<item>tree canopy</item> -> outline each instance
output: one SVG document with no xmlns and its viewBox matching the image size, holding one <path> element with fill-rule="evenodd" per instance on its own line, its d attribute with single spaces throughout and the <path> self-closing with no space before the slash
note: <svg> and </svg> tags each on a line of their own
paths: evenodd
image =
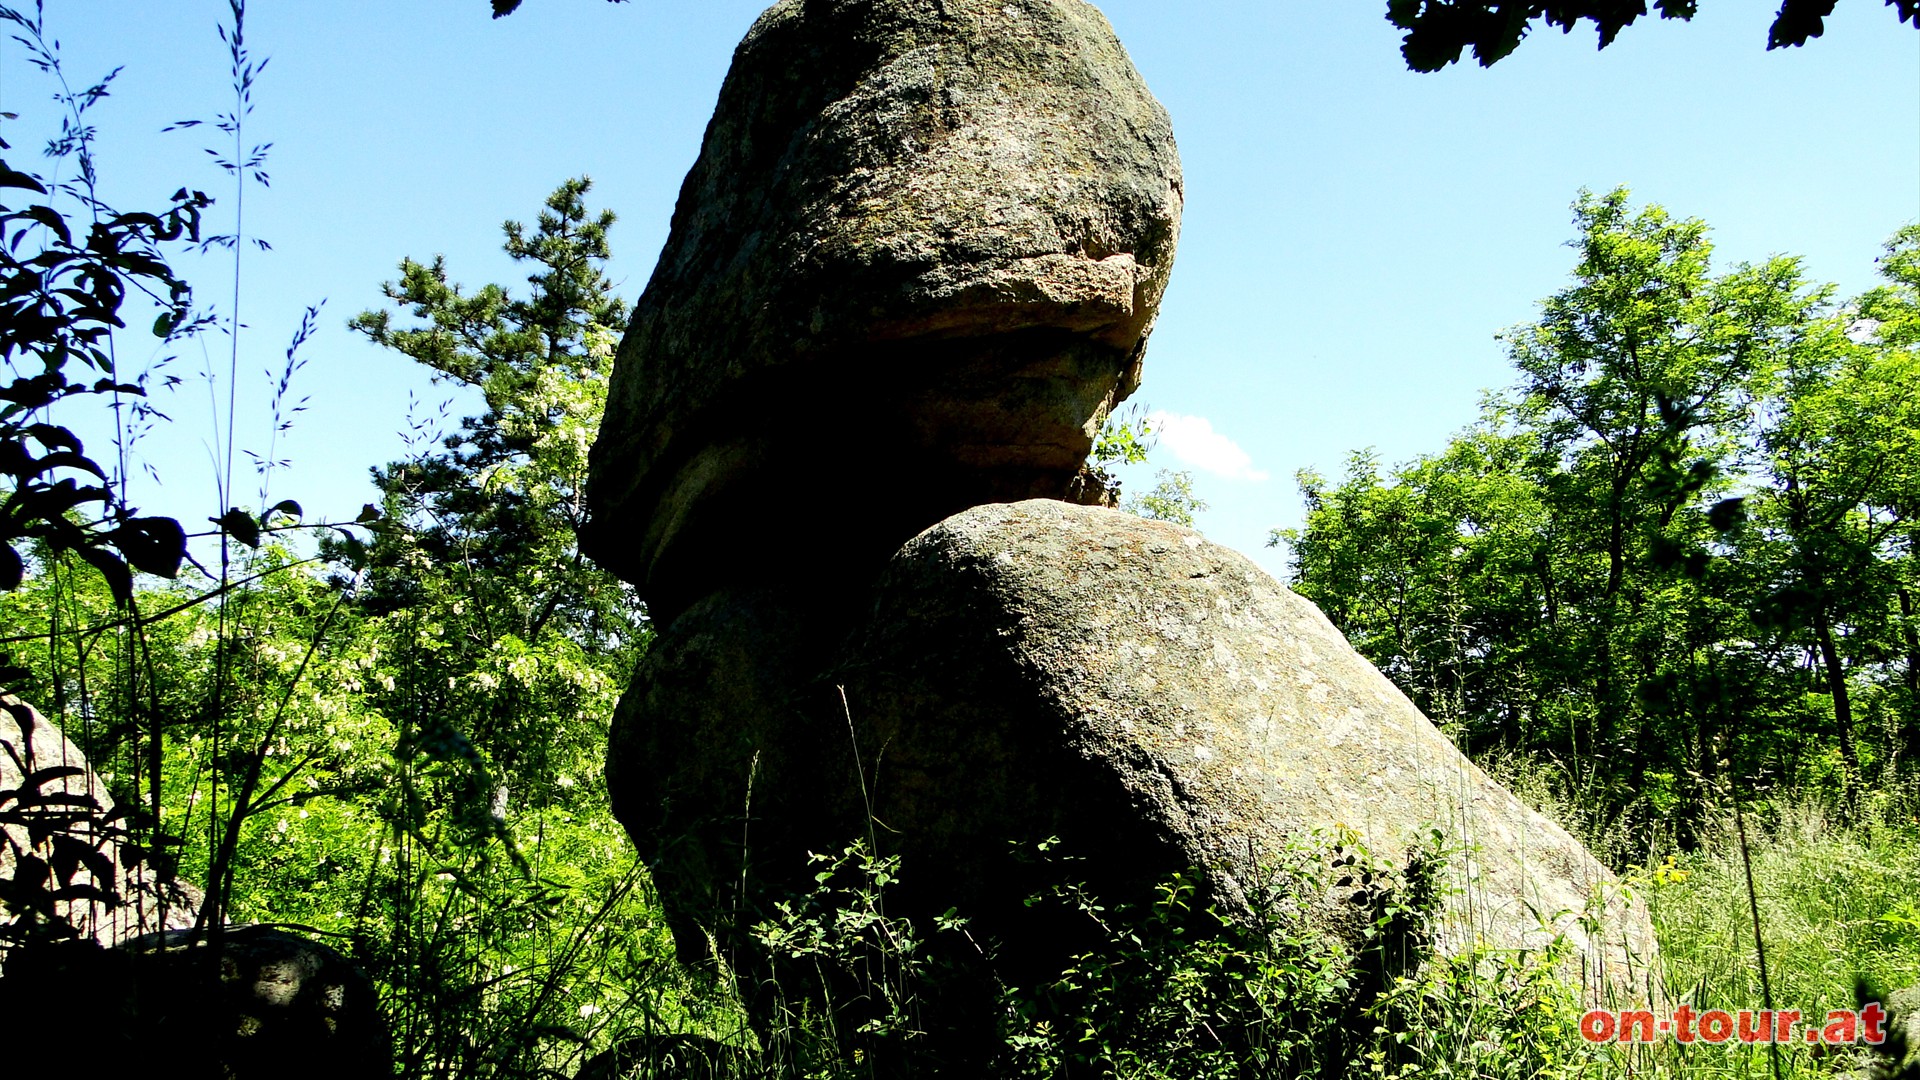
<svg viewBox="0 0 1920 1080">
<path fill-rule="evenodd" d="M 1566 762 L 1590 787 L 1593 808 L 1638 820 L 1686 818 L 1729 782 L 1750 793 L 1789 787 L 1828 789 L 1843 802 L 1909 771 L 1920 746 L 1920 642 L 1915 629 L 1920 453 L 1920 353 L 1914 346 L 1916 228 L 1895 235 L 1881 264 L 1887 284 L 1845 304 L 1806 280 L 1794 258 L 1711 271 L 1707 228 L 1652 206 L 1635 210 L 1618 191 L 1578 201 L 1575 282 L 1542 302 L 1538 320 L 1503 334 L 1518 380 L 1443 450 L 1390 470 L 1368 451 L 1354 454 L 1339 482 L 1303 472 L 1306 526 L 1275 536 L 1292 550 L 1294 584 L 1435 719 L 1476 752 L 1512 752 Z"/>
<path fill-rule="evenodd" d="M 1406 32 L 1401 50 L 1410 70 L 1433 72 L 1457 61 L 1468 47 L 1481 66 L 1489 66 L 1511 54 L 1537 22 L 1569 32 L 1583 20 L 1595 24 L 1601 49 L 1611 44 L 1622 30 L 1650 12 L 1646 0 L 1389 0 L 1387 19 Z M 1768 49 L 1802 45 L 1825 32 L 1824 19 L 1833 12 L 1837 0 L 1784 0 L 1768 32 Z M 1663 19 L 1691 20 L 1697 9 L 1697 0 L 1654 0 L 1653 7 Z M 1886 0 L 1901 20 L 1920 28 L 1920 0 Z"/>
</svg>

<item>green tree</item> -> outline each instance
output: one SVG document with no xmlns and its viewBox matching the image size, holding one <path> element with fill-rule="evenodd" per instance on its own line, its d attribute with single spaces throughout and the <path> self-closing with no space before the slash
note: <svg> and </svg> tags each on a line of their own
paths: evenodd
<svg viewBox="0 0 1920 1080">
<path fill-rule="evenodd" d="M 643 622 L 629 591 L 583 560 L 575 536 L 584 519 L 586 459 L 604 404 L 613 351 L 628 314 L 604 273 L 612 212 L 589 215 L 583 202 L 590 180 L 569 180 L 551 195 L 531 237 L 519 222 L 505 223 L 505 251 L 516 261 L 534 263 L 530 294 L 522 299 L 491 283 L 467 295 L 447 278 L 444 260 L 401 262 L 401 280 L 382 286 L 388 299 L 424 322 L 397 328 L 388 311 L 368 311 L 351 320 L 352 328 L 445 378 L 480 391 L 486 410 L 444 438 L 444 448 L 375 471 L 375 483 L 389 503 L 389 518 L 410 524 L 405 533 L 389 529 L 371 553 L 372 605 L 385 610 L 400 609 L 418 600 L 424 566 L 462 567 L 462 586 L 476 606 L 508 621 L 494 629 L 532 642 L 554 625 L 571 637 L 617 650 L 637 643 Z"/>
<path fill-rule="evenodd" d="M 1353 454 L 1341 483 L 1333 485 L 1308 469 L 1298 477 L 1308 510 L 1305 529 L 1277 531 L 1268 542 L 1289 546 L 1297 589 L 1320 605 L 1340 628 L 1428 714 L 1471 750 L 1507 746 L 1551 751 L 1555 746 L 1537 729 L 1552 714 L 1552 703 L 1537 685 L 1554 658 L 1543 630 L 1557 617 L 1551 571 L 1539 559 L 1551 530 L 1532 438 L 1513 429 L 1508 415 L 1491 401 L 1481 421 L 1456 438 L 1445 451 L 1384 475 L 1371 451 Z"/>
<path fill-rule="evenodd" d="M 1850 733 L 1860 714 L 1852 703 L 1858 673 L 1898 673 L 1886 686 L 1863 686 L 1871 696 L 1885 689 L 1889 707 L 1903 718 L 1903 735 L 1888 760 L 1920 756 L 1920 619 L 1916 619 L 1916 536 L 1920 536 L 1920 401 L 1913 388 L 1920 385 L 1920 228 L 1910 224 L 1888 241 L 1879 266 L 1886 283 L 1865 293 L 1801 352 L 1783 380 L 1764 440 L 1770 485 L 1762 512 L 1791 542 L 1791 575 L 1773 604 L 1777 617 L 1811 631 L 1838 730 L 1848 738 L 1842 755 L 1851 785 L 1859 786 L 1861 764 Z"/>
<path fill-rule="evenodd" d="M 396 1024 L 404 1066 L 432 1070 L 479 1070 L 486 1061 L 539 1062 L 566 1033 L 583 1027 L 581 979 L 606 985 L 613 971 L 583 971 L 576 958 L 634 944 L 619 923 L 655 927 L 624 835 L 609 813 L 602 771 L 607 722 L 649 628 L 632 590 L 583 559 L 577 544 L 589 447 L 603 410 L 616 337 L 628 314 L 605 274 L 612 214 L 587 210 L 588 180 L 576 178 L 553 192 L 532 231 L 513 221 L 504 225 L 506 253 L 532 267 L 524 295 L 490 284 L 468 293 L 450 281 L 443 261 L 405 261 L 384 294 L 413 317 L 404 326 L 387 311 L 363 312 L 350 325 L 370 339 L 480 394 L 485 407 L 434 445 L 374 473 L 383 501 L 374 541 L 361 551 L 368 580 L 362 603 L 375 653 L 367 696 L 397 727 L 395 796 L 384 807 L 396 854 L 381 886 L 395 924 L 385 975 L 400 991 Z M 488 1045 L 476 1059 L 476 1030 Z"/>
<path fill-rule="evenodd" d="M 1855 667 L 1878 660 L 1899 586 L 1899 563 L 1889 556 L 1906 523 L 1897 510 L 1913 463 L 1920 454 L 1920 404 L 1912 390 L 1920 381 L 1920 365 L 1912 352 L 1850 342 L 1838 318 L 1816 324 L 1794 346 L 1759 439 L 1768 486 L 1757 501 L 1756 519 L 1782 546 L 1776 583 L 1763 614 L 1784 630 L 1807 634 L 1827 698 L 1849 798 L 1858 797 L 1863 767 L 1855 736 L 1857 718 L 1851 676 Z"/>
<path fill-rule="evenodd" d="M 1884 511 L 1899 520 L 1900 554 L 1896 576 L 1898 607 L 1897 631 L 1904 651 L 1903 683 L 1906 723 L 1904 753 L 1909 760 L 1920 760 L 1920 598 L 1920 528 L 1920 461 L 1908 461 L 1890 478 L 1885 487 L 1891 498 Z M 1890 242 L 1881 269 L 1890 284 L 1863 299 L 1861 313 L 1880 320 L 1878 335 L 1883 348 L 1904 350 L 1910 357 L 1920 346 L 1920 225 L 1909 225 Z"/>
<path fill-rule="evenodd" d="M 1613 811 L 1662 816 L 1681 803 L 1698 807 L 1727 764 L 1746 782 L 1804 776 L 1830 750 L 1850 791 L 1862 773 L 1853 685 L 1885 668 L 1891 642 L 1907 629 L 1896 603 L 1911 542 L 1899 514 L 1914 466 L 1910 357 L 1850 338 L 1825 289 L 1809 287 L 1792 258 L 1712 272 L 1705 225 L 1630 206 L 1624 190 L 1577 201 L 1574 282 L 1542 303 L 1538 320 L 1503 334 L 1519 381 L 1484 404 L 1482 419 L 1443 450 L 1388 472 L 1369 454 L 1356 455 L 1339 484 L 1303 472 L 1306 524 L 1273 540 L 1291 546 L 1295 584 L 1423 708 L 1475 753 L 1501 747 L 1568 760 Z M 1884 290 L 1859 305 L 1898 330 L 1902 298 Z M 1825 653 L 1817 668 L 1796 661 Z M 1856 318 L 1854 338 L 1874 322 Z"/>
<path fill-rule="evenodd" d="M 1208 509 L 1208 504 L 1193 492 L 1193 478 L 1191 472 L 1161 469 L 1156 475 L 1156 486 L 1146 493 L 1128 497 L 1123 507 L 1126 511 L 1148 519 L 1168 522 L 1187 527 L 1193 527 L 1196 514 Z"/>
<path fill-rule="evenodd" d="M 1667 649 L 1703 645 L 1720 634 L 1713 626 L 1729 612 L 1716 606 L 1697 554 L 1711 538 L 1702 497 L 1722 494 L 1759 381 L 1776 367 L 1795 327 L 1812 315 L 1823 297 L 1807 289 L 1793 260 L 1782 258 L 1712 276 L 1706 226 L 1698 220 L 1674 221 L 1657 205 L 1633 212 L 1624 188 L 1602 196 L 1583 194 L 1576 204 L 1576 282 L 1543 302 L 1539 321 L 1504 335 L 1520 378 L 1515 394 L 1544 450 L 1558 459 L 1548 492 L 1556 523 L 1557 589 L 1569 603 L 1560 606 L 1594 706 L 1594 738 L 1576 743 L 1585 754 L 1632 752 L 1637 772 L 1649 765 L 1662 732 L 1644 723 L 1632 748 L 1620 741 L 1651 700 L 1636 690 L 1666 686 L 1674 672 L 1661 667 Z M 1683 551 L 1693 553 L 1693 574 L 1676 574 Z"/>
</svg>

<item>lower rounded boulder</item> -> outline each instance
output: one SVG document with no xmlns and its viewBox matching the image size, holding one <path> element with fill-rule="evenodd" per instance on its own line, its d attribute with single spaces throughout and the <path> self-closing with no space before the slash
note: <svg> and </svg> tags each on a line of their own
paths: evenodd
<svg viewBox="0 0 1920 1080">
<path fill-rule="evenodd" d="M 1647 910 L 1576 839 L 1486 775 L 1344 639 L 1320 611 L 1242 555 L 1184 528 L 1106 509 L 1032 500 L 976 507 L 944 520 L 903 546 L 879 580 L 871 613 L 827 679 L 845 689 L 879 837 L 923 890 L 1017 928 L 1024 899 L 1009 846 L 1065 837 L 1091 884 L 1137 890 L 1178 872 L 1203 874 L 1206 902 L 1232 914 L 1261 901 L 1269 869 L 1310 843 L 1367 850 L 1378 863 L 1406 866 L 1441 851 L 1432 945 L 1444 954 L 1480 947 L 1537 953 L 1560 941 L 1564 975 L 1592 1000 L 1655 997 L 1657 949 Z"/>
</svg>

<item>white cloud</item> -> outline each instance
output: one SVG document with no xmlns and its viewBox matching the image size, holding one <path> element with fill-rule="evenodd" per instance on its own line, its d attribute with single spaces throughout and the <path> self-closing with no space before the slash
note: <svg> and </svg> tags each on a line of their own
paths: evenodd
<svg viewBox="0 0 1920 1080">
<path fill-rule="evenodd" d="M 1215 430 L 1209 420 L 1203 417 L 1154 411 L 1147 419 L 1159 446 L 1169 451 L 1180 464 L 1222 477 L 1264 482 L 1269 476 L 1266 472 L 1253 469 L 1251 457 L 1231 439 Z"/>
</svg>

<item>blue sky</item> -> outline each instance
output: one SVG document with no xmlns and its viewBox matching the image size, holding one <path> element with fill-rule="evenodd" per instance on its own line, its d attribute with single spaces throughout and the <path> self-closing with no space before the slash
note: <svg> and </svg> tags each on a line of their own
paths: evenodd
<svg viewBox="0 0 1920 1080">
<path fill-rule="evenodd" d="M 1874 0 L 1844 0 L 1825 37 L 1800 50 L 1762 50 L 1772 4 L 1709 0 L 1693 23 L 1642 22 L 1600 53 L 1590 30 L 1541 33 L 1496 68 L 1409 74 L 1375 0 L 1111 0 L 1101 5 L 1176 124 L 1189 195 L 1181 248 L 1138 400 L 1171 416 L 1154 464 L 1195 471 L 1204 531 L 1279 572 L 1285 557 L 1262 546 L 1269 529 L 1298 522 L 1297 469 L 1337 472 L 1350 449 L 1373 446 L 1390 462 L 1435 449 L 1473 417 L 1480 393 L 1509 381 L 1495 331 L 1525 320 L 1571 269 L 1569 205 L 1579 189 L 1616 186 L 1713 225 L 1722 264 L 1790 252 L 1847 294 L 1869 287 L 1880 242 L 1920 212 L 1920 36 Z M 268 381 L 307 303 L 327 303 L 295 389 L 310 401 L 276 449 L 294 462 L 272 491 L 323 513 L 349 515 L 370 496 L 367 468 L 401 455 L 409 416 L 433 417 L 450 394 L 408 364 L 349 335 L 344 320 L 373 305 L 401 256 L 446 255 L 456 280 L 518 280 L 499 248 L 499 222 L 533 217 L 543 196 L 568 175 L 590 174 L 597 203 L 617 210 L 614 275 L 629 298 L 643 289 L 735 43 L 762 6 L 757 0 L 531 0 L 512 18 L 488 20 L 484 0 L 389 2 L 254 0 L 247 33 L 257 55 L 268 57 L 250 133 L 271 143 L 272 188 L 248 192 L 246 229 L 275 245 L 243 265 L 240 446 L 266 449 Z M 47 19 L 75 80 L 126 67 L 96 115 L 107 194 L 124 205 L 151 204 L 183 184 L 235 201 L 203 152 L 206 129 L 162 135 L 165 123 L 226 108 L 222 0 L 48 0 Z M 162 403 L 178 422 L 144 444 L 162 483 L 139 501 L 192 520 L 215 513 L 206 403 L 225 394 L 194 373 L 226 370 L 221 341 L 177 361 L 188 382 Z M 13 165 L 37 169 L 51 86 L 11 43 L 0 51 L 0 110 L 22 114 L 6 131 Z M 217 259 L 184 267 L 207 299 L 228 295 L 230 269 Z M 866 496 L 800 470 L 795 482 L 819 484 L 821 509 Z M 152 342 L 127 343 L 136 363 Z"/>
</svg>

